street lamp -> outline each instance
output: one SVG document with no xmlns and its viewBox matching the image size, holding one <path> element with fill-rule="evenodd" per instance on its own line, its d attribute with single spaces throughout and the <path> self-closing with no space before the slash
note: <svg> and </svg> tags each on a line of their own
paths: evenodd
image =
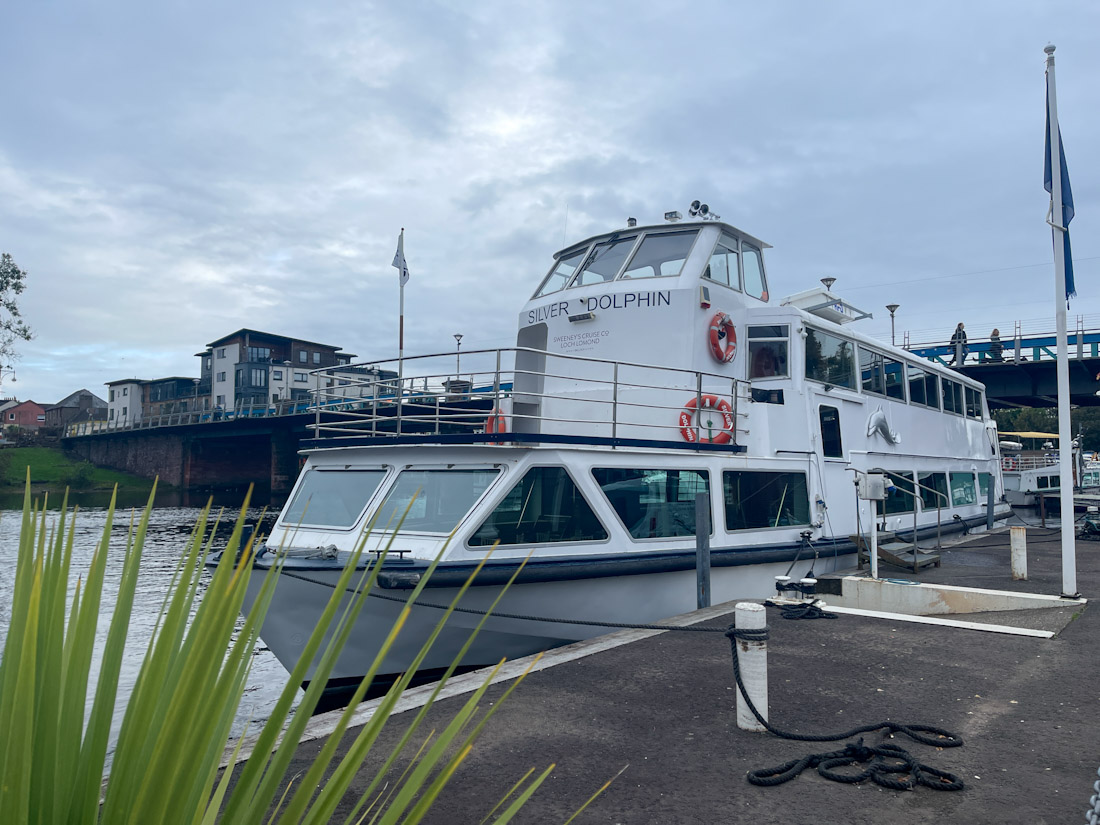
<svg viewBox="0 0 1100 825">
<path fill-rule="evenodd" d="M 895 323 L 894 318 L 896 310 L 898 309 L 900 305 L 896 303 L 886 305 L 886 309 L 889 311 L 891 320 L 891 344 L 895 346 Z"/>
<path fill-rule="evenodd" d="M 454 334 L 453 336 L 456 341 L 456 379 L 460 378 L 460 353 L 461 339 L 463 338 L 463 334 Z"/>
</svg>

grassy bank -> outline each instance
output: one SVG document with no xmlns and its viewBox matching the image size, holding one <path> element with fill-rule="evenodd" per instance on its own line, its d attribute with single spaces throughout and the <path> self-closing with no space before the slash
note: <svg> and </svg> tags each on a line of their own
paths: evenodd
<svg viewBox="0 0 1100 825">
<path fill-rule="evenodd" d="M 76 490 L 108 490 L 117 484 L 121 490 L 149 490 L 152 486 L 152 481 L 117 471 L 98 467 L 88 462 L 72 458 L 58 448 L 48 447 L 14 447 L 0 450 L 0 490 L 22 490 L 26 480 L 27 468 L 30 467 L 31 481 L 35 488 L 61 491 L 66 487 Z"/>
</svg>

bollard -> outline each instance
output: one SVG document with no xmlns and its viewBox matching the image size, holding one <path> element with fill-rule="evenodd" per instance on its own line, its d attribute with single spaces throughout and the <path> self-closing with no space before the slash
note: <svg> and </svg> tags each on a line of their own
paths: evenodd
<svg viewBox="0 0 1100 825">
<path fill-rule="evenodd" d="M 736 646 L 740 670 L 744 687 L 753 704 L 764 718 L 768 720 L 767 649 L 766 642 L 748 641 L 737 639 Z M 755 603 L 738 603 L 735 608 L 735 626 L 740 629 L 759 629 L 766 627 L 766 611 L 763 605 Z M 751 712 L 740 691 L 737 693 L 737 724 L 740 729 L 749 731 L 762 732 L 766 730 Z"/>
<path fill-rule="evenodd" d="M 1022 526 L 1011 526 L 1010 531 L 1011 563 L 1013 580 L 1027 580 L 1026 528 Z"/>
<path fill-rule="evenodd" d="M 708 494 L 704 493 L 697 493 L 695 504 L 696 526 L 696 562 L 697 584 L 697 609 L 703 609 L 711 606 L 711 564 L 709 538 L 710 530 L 710 504 Z"/>
</svg>

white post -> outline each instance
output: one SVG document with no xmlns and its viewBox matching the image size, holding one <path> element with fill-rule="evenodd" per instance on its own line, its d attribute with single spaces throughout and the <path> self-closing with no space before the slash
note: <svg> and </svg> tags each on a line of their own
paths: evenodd
<svg viewBox="0 0 1100 825">
<path fill-rule="evenodd" d="M 878 579 L 878 559 L 877 552 L 878 548 L 877 529 L 878 504 L 876 499 L 870 499 L 871 513 L 871 532 L 870 536 L 871 540 L 870 556 L 871 574 L 871 579 Z"/>
<path fill-rule="evenodd" d="M 1010 531 L 1011 565 L 1013 580 L 1027 580 L 1026 526 L 1011 526 Z"/>
<path fill-rule="evenodd" d="M 735 643 L 741 676 L 745 691 L 763 718 L 768 720 L 767 643 L 763 641 L 752 641 L 737 639 Z M 756 603 L 738 603 L 735 607 L 735 626 L 739 629 L 763 629 L 766 625 L 766 611 L 763 605 Z M 737 696 L 737 724 L 741 730 L 763 732 L 767 730 L 752 713 L 739 690 Z"/>
<path fill-rule="evenodd" d="M 1048 132 L 1052 181 L 1051 204 L 1051 216 L 1055 262 L 1055 285 L 1057 352 L 1056 372 L 1057 378 L 1060 494 L 1061 502 L 1060 521 L 1061 527 L 1063 596 L 1077 596 L 1073 507 L 1074 496 L 1071 465 L 1072 441 L 1070 414 L 1066 305 L 1067 299 L 1065 275 L 1063 214 L 1061 170 L 1061 146 L 1057 115 L 1053 45 L 1044 48 L 1047 55 Z"/>
</svg>

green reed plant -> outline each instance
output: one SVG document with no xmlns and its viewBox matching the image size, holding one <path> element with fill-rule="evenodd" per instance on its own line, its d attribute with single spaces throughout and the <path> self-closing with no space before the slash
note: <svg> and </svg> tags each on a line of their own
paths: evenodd
<svg viewBox="0 0 1100 825">
<path fill-rule="evenodd" d="M 0 822 L 34 825 L 171 824 L 330 823 L 407 685 L 452 610 L 447 610 L 407 674 L 392 686 L 375 714 L 356 735 L 342 760 L 336 758 L 337 745 L 349 726 L 355 708 L 409 614 L 406 604 L 337 727 L 305 775 L 288 784 L 286 775 L 293 753 L 384 559 L 358 569 L 366 534 L 348 563 L 319 624 L 233 784 L 231 768 L 219 773 L 261 626 L 280 570 L 277 564 L 267 573 L 255 602 L 240 628 L 236 625 L 252 570 L 253 540 L 242 541 L 246 503 L 201 599 L 200 576 L 210 550 L 209 507 L 203 510 L 185 546 L 124 713 L 110 768 L 104 777 L 123 654 L 155 488 L 143 513 L 133 518 L 123 548 L 113 548 L 114 498 L 88 570 L 73 583 L 70 575 L 75 524 L 64 503 L 53 524 L 47 522 L 45 507 L 32 502 L 28 483 L 23 510 L 10 625 L 0 665 Z M 484 711 L 481 703 L 491 677 L 475 691 L 441 732 L 422 733 L 425 715 L 462 656 L 462 652 L 356 801 L 344 823 L 416 823 L 424 816 L 464 759 L 501 700 Z M 529 770 L 489 812 L 485 822 L 508 823 L 550 774 L 553 765 L 538 773 Z M 94 690 L 90 688 L 91 661 L 103 602 L 114 604 Z M 118 593 L 103 593 L 108 552 L 124 553 Z M 386 780 L 412 742 L 425 741 L 396 784 Z M 294 715 L 292 703 L 309 665 L 320 654 L 319 664 Z M 341 598 L 349 587 L 362 594 L 346 602 Z M 423 581 L 408 599 L 411 605 L 424 587 Z"/>
</svg>

